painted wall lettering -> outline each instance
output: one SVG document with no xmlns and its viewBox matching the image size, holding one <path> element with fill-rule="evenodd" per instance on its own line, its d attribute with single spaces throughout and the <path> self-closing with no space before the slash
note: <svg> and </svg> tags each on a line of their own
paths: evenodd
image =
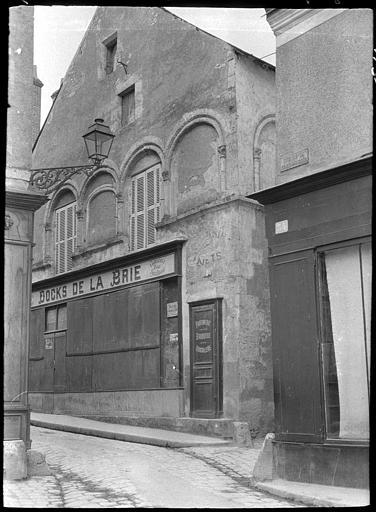
<svg viewBox="0 0 376 512">
<path fill-rule="evenodd" d="M 46 288 L 32 292 L 32 307 L 47 304 L 66 299 L 72 298 L 118 287 L 161 276 L 172 274 L 175 272 L 175 254 L 171 253 L 162 257 L 151 259 L 137 264 L 124 267 L 120 267 L 90 276 L 61 285 Z"/>
</svg>

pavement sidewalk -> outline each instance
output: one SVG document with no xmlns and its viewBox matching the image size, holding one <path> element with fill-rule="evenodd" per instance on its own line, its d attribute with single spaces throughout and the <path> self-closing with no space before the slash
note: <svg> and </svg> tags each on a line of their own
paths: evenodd
<svg viewBox="0 0 376 512">
<path fill-rule="evenodd" d="M 112 424 L 79 417 L 64 415 L 48 414 L 31 412 L 31 424 L 37 426 L 55 430 L 59 430 L 130 442 L 173 448 L 178 448 L 198 446 L 226 446 L 233 443 L 230 441 L 212 437 L 160 429 L 117 424 Z"/>
<path fill-rule="evenodd" d="M 252 447 L 238 446 L 230 441 L 217 438 L 168 430 L 107 423 L 83 418 L 64 415 L 47 414 L 31 412 L 31 424 L 35 426 L 124 441 L 179 449 L 216 467 L 239 482 L 255 489 L 298 502 L 310 507 L 356 507 L 369 505 L 370 501 L 369 491 L 364 489 L 358 489 L 294 482 L 283 480 L 270 480 L 256 483 L 252 477 L 255 464 L 261 451 L 263 439 L 256 439 Z"/>
</svg>

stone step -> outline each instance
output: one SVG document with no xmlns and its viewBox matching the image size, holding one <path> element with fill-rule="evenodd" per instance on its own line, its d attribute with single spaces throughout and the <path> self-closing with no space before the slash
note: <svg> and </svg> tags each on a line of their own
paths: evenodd
<svg viewBox="0 0 376 512">
<path fill-rule="evenodd" d="M 139 417 L 125 416 L 84 415 L 81 417 L 107 423 L 161 429 L 220 438 L 233 441 L 239 444 L 252 445 L 252 440 L 247 422 L 242 422 L 227 418 L 208 419 L 204 418 L 178 417 L 151 417 L 137 416 Z"/>
</svg>

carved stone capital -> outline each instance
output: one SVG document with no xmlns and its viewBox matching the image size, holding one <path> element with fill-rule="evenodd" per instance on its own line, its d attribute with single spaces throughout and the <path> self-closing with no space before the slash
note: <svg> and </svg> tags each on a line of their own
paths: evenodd
<svg viewBox="0 0 376 512">
<path fill-rule="evenodd" d="M 170 177 L 169 174 L 170 173 L 166 170 L 163 170 L 162 173 L 162 180 L 164 181 L 168 181 Z"/>
<path fill-rule="evenodd" d="M 5 221 L 4 228 L 5 230 L 9 230 L 12 226 L 15 223 L 9 214 L 5 214 Z"/>
<path fill-rule="evenodd" d="M 254 151 L 254 157 L 255 159 L 259 159 L 261 158 L 261 154 L 262 152 L 261 148 L 255 148 Z"/>
<path fill-rule="evenodd" d="M 217 150 L 218 150 L 219 157 L 221 158 L 225 158 L 226 156 L 226 145 L 220 145 L 222 146 L 218 146 Z"/>
<path fill-rule="evenodd" d="M 82 220 L 84 217 L 84 210 L 82 209 L 77 209 L 76 211 L 76 215 L 79 220 Z"/>
</svg>

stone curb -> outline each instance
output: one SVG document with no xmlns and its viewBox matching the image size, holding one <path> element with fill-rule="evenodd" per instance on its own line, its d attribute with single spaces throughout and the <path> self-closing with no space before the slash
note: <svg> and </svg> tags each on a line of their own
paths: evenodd
<svg viewBox="0 0 376 512">
<path fill-rule="evenodd" d="M 35 426 L 50 429 L 64 431 L 86 435 L 111 439 L 121 441 L 152 445 L 170 448 L 179 448 L 201 446 L 224 446 L 233 445 L 233 443 L 224 441 L 218 442 L 214 441 L 209 443 L 205 443 L 198 441 L 171 441 L 153 437 L 149 437 L 142 435 L 127 433 L 112 431 L 104 431 L 100 429 L 86 427 L 82 427 L 71 425 L 67 425 L 52 423 L 41 420 L 32 419 L 31 424 Z"/>
<path fill-rule="evenodd" d="M 285 490 L 273 485 L 272 483 L 268 483 L 256 482 L 252 481 L 252 486 L 263 492 L 267 492 L 274 495 L 287 499 L 299 502 L 308 506 L 319 507 L 340 507 L 367 506 L 365 505 L 354 505 L 343 502 L 339 499 L 338 501 L 324 498 L 319 498 L 302 493 L 290 491 Z"/>
</svg>

